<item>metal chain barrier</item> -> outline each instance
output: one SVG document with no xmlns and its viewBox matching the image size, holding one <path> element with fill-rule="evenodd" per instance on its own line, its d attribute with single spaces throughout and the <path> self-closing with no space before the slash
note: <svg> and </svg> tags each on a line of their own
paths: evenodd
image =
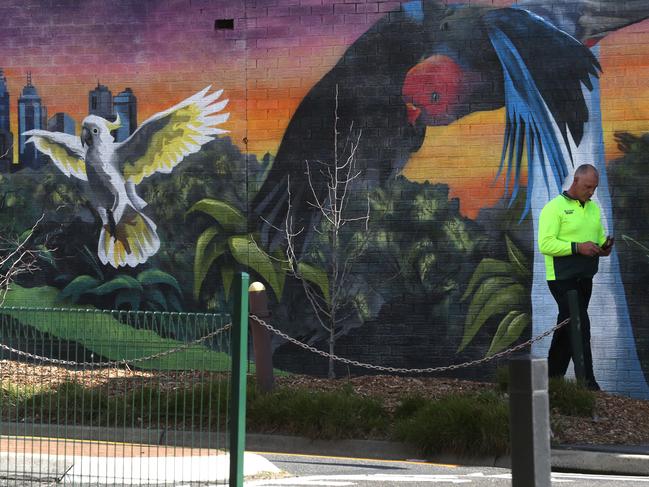
<svg viewBox="0 0 649 487">
<path fill-rule="evenodd" d="M 20 356 L 28 358 L 36 361 L 66 366 L 81 367 L 91 367 L 96 368 L 113 367 L 120 365 L 126 366 L 160 358 L 173 354 L 191 347 L 216 336 L 230 329 L 233 325 L 230 322 L 222 327 L 202 337 L 177 347 L 144 357 L 103 362 L 76 362 L 50 358 L 33 354 L 12 348 L 4 344 L 0 343 L 0 348 Z"/>
<path fill-rule="evenodd" d="M 536 342 L 541 340 L 567 324 L 570 320 L 569 318 L 557 324 L 557 325 L 543 333 L 520 344 L 508 349 L 487 357 L 463 363 L 444 366 L 425 368 L 414 368 L 410 369 L 369 364 L 349 359 L 325 352 L 291 337 L 270 325 L 256 315 L 250 314 L 250 318 L 269 331 L 294 344 L 306 350 L 348 365 L 352 365 L 363 368 L 385 372 L 400 373 L 435 373 L 455 370 L 485 363 L 506 356 L 529 346 Z"/>
<path fill-rule="evenodd" d="M 250 314 L 249 317 L 274 334 L 301 348 L 324 357 L 349 365 L 385 372 L 398 373 L 436 373 L 471 367 L 504 357 L 534 344 L 569 323 L 569 318 L 561 322 L 541 334 L 515 346 L 490 356 L 463 363 L 444 366 L 424 368 L 402 368 L 369 364 L 331 354 L 304 343 L 290 336 L 275 328 L 254 314 Z M 212 338 L 230 329 L 233 325 L 229 323 L 221 328 L 197 339 L 177 347 L 144 357 L 103 362 L 77 362 L 50 358 L 18 350 L 0 343 L 0 348 L 17 355 L 36 361 L 66 366 L 100 368 L 121 365 L 126 366 L 161 358 L 186 349 Z"/>
</svg>

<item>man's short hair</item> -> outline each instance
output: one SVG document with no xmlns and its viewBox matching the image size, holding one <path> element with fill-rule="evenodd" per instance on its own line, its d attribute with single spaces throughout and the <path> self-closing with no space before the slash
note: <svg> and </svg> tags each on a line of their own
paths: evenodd
<svg viewBox="0 0 649 487">
<path fill-rule="evenodd" d="M 583 164 L 579 166 L 578 166 L 576 170 L 575 169 L 574 177 L 578 177 L 584 175 L 588 173 L 593 172 L 599 177 L 599 173 L 597 169 L 593 165 L 589 164 Z"/>
</svg>

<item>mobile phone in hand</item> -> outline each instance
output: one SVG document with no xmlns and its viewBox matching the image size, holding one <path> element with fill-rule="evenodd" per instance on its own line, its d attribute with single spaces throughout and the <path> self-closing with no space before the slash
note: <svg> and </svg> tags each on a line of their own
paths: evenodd
<svg viewBox="0 0 649 487">
<path fill-rule="evenodd" d="M 610 249 L 612 246 L 614 242 L 614 237 L 610 236 L 607 236 L 606 240 L 602 246 L 601 249 L 606 251 Z"/>
</svg>

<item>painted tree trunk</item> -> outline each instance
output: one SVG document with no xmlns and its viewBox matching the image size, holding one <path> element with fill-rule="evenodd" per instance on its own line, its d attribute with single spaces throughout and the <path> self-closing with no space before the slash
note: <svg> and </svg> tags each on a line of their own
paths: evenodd
<svg viewBox="0 0 649 487">
<path fill-rule="evenodd" d="M 614 248 L 609 258 L 600 258 L 599 271 L 594 280 L 593 291 L 589 308 L 592 347 L 595 376 L 603 390 L 610 390 L 636 397 L 649 398 L 649 390 L 638 357 L 625 294 L 621 277 L 617 252 Z M 589 108 L 590 120 L 585 129 L 583 140 L 578 148 L 573 147 L 574 163 L 571 172 L 581 164 L 590 163 L 598 168 L 600 175 L 599 186 L 593 199 L 598 203 L 602 212 L 602 221 L 608 234 L 615 235 L 612 216 L 611 199 L 607 181 L 600 104 L 600 93 L 598 80 L 594 80 L 593 92 L 584 91 Z M 533 336 L 538 335 L 556 323 L 557 306 L 548 289 L 545 277 L 544 257 L 535 244 L 534 273 L 532 293 L 533 315 Z M 549 189 L 542 182 L 541 161 L 535 160 L 533 166 L 536 171 L 535 177 L 536 185 L 533 189 L 533 212 L 535 243 L 538 235 L 537 227 L 539 214 L 545 203 L 558 194 L 558 189 L 551 185 Z M 552 339 L 548 338 L 534 345 L 534 353 L 546 357 Z M 564 183 L 565 190 L 572 181 L 572 174 Z"/>
</svg>

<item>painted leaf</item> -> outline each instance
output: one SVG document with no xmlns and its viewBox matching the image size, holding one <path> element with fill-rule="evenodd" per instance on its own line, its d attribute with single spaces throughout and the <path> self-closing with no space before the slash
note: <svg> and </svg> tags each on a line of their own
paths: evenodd
<svg viewBox="0 0 649 487">
<path fill-rule="evenodd" d="M 258 274 L 269 284 L 278 300 L 281 298 L 285 279 L 285 273 L 282 269 L 275 266 L 272 258 L 257 246 L 250 236 L 234 236 L 229 239 L 229 245 L 233 256 L 237 261 L 253 270 Z"/>
<path fill-rule="evenodd" d="M 465 292 L 461 299 L 464 302 L 474 291 L 477 286 L 484 280 L 491 277 L 500 276 L 512 276 L 514 269 L 510 263 L 495 259 L 489 258 L 485 258 L 477 266 L 472 276 Z"/>
<path fill-rule="evenodd" d="M 99 280 L 88 275 L 81 275 L 72 280 L 58 295 L 58 300 L 62 301 L 64 300 L 68 300 L 73 303 L 77 302 L 80 296 L 99 285 L 100 284 Z"/>
<path fill-rule="evenodd" d="M 513 284 L 517 284 L 515 280 L 508 276 L 495 276 L 485 279 L 475 292 L 472 299 L 467 312 L 466 323 L 470 322 L 482 308 L 485 304 L 493 299 L 505 288 Z"/>
<path fill-rule="evenodd" d="M 330 303 L 329 284 L 329 279 L 328 275 L 324 269 L 317 267 L 311 265 L 303 262 L 299 262 L 297 268 L 299 274 L 302 278 L 311 283 L 316 285 L 321 291 L 326 301 Z"/>
<path fill-rule="evenodd" d="M 138 274 L 137 279 L 143 287 L 161 284 L 167 285 L 174 288 L 182 296 L 182 291 L 178 282 L 172 275 L 158 269 L 148 269 Z"/>
<path fill-rule="evenodd" d="M 246 216 L 233 206 L 223 201 L 211 199 L 202 199 L 196 203 L 188 210 L 186 214 L 198 211 L 207 214 L 216 220 L 223 228 L 227 233 L 245 233 L 247 226 Z"/>
<path fill-rule="evenodd" d="M 531 318 L 529 314 L 518 311 L 511 311 L 501 321 L 493 338 L 486 356 L 490 356 L 501 351 L 519 339 L 524 330 L 531 324 Z"/>
<path fill-rule="evenodd" d="M 483 305 L 477 314 L 471 315 L 467 315 L 467 321 L 465 325 L 464 335 L 460 345 L 458 348 L 458 352 L 462 351 L 472 340 L 479 331 L 482 326 L 491 318 L 499 314 L 507 313 L 513 309 L 519 309 L 524 302 L 525 298 L 525 288 L 520 284 L 514 284 L 507 287 L 503 288 Z"/>
<path fill-rule="evenodd" d="M 147 289 L 145 292 L 145 299 L 150 305 L 153 304 L 155 308 L 164 311 L 168 311 L 167 300 L 162 292 L 158 289 Z"/>
<path fill-rule="evenodd" d="M 168 298 L 169 306 L 170 310 L 177 312 L 182 312 L 183 308 L 181 303 L 176 294 L 172 293 L 171 292 L 168 296 Z"/>
<path fill-rule="evenodd" d="M 38 250 L 38 257 L 49 265 L 58 270 L 57 262 L 53 252 L 42 245 L 37 246 Z"/>
<path fill-rule="evenodd" d="M 140 306 L 141 299 L 139 293 L 134 293 L 129 290 L 122 290 L 116 295 L 114 303 L 115 309 L 122 309 L 122 305 L 127 304 L 129 305 L 130 310 L 136 311 L 139 310 Z"/>
<path fill-rule="evenodd" d="M 224 295 L 227 302 L 229 299 L 230 293 L 232 285 L 235 275 L 235 269 L 234 265 L 230 262 L 225 262 L 220 268 L 223 287 L 224 289 Z"/>
<path fill-rule="evenodd" d="M 508 236 L 505 236 L 506 244 L 507 249 L 509 258 L 512 263 L 518 271 L 521 276 L 527 277 L 531 276 L 531 272 L 528 260 L 522 252 L 511 240 Z"/>
<path fill-rule="evenodd" d="M 644 252 L 646 257 L 649 258 L 649 248 L 639 242 L 631 237 L 627 235 L 622 235 L 622 239 L 626 242 L 630 242 L 634 244 L 638 247 Z"/>
<path fill-rule="evenodd" d="M 133 291 L 137 291 L 141 293 L 144 290 L 138 280 L 128 275 L 121 275 L 87 292 L 98 295 L 107 295 L 119 290 L 125 289 Z"/>
<path fill-rule="evenodd" d="M 33 232 L 34 231 L 30 228 L 21 233 L 18 239 L 20 242 L 24 242 L 30 238 Z"/>
<path fill-rule="evenodd" d="M 198 243 L 197 246 L 197 252 L 194 261 L 194 299 L 198 300 L 200 295 L 200 291 L 206 276 L 216 259 L 226 252 L 227 248 L 227 241 L 222 241 L 217 243 L 212 243 L 209 247 L 205 248 L 198 252 Z M 201 237 L 208 231 L 206 230 Z"/>
</svg>

